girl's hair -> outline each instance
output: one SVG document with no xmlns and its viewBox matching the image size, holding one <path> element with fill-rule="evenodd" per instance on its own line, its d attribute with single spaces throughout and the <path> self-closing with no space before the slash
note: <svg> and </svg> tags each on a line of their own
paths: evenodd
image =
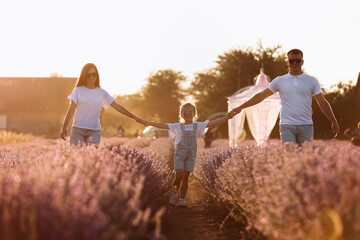
<svg viewBox="0 0 360 240">
<path fill-rule="evenodd" d="M 357 127 L 360 128 L 360 123 L 359 121 Z"/>
<path fill-rule="evenodd" d="M 96 70 L 96 80 L 95 85 L 98 87 L 100 87 L 100 82 L 98 70 L 94 63 L 87 63 L 82 69 L 80 76 L 78 79 L 76 86 L 77 87 L 86 85 L 87 77 L 87 75 L 90 69 L 93 68 Z"/>
<path fill-rule="evenodd" d="M 182 115 L 183 109 L 185 107 L 192 107 L 194 111 L 194 115 L 193 122 L 196 122 L 197 118 L 198 118 L 196 106 L 194 104 L 190 103 L 185 103 L 181 105 L 179 109 L 179 120 L 182 124 L 183 123 L 185 122 L 181 115 Z"/>
</svg>

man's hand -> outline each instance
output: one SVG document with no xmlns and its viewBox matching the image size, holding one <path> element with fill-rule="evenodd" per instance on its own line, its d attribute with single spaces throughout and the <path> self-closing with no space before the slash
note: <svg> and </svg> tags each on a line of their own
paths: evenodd
<svg viewBox="0 0 360 240">
<path fill-rule="evenodd" d="M 338 122 L 334 122 L 334 124 L 333 122 L 331 126 L 333 134 L 335 134 L 334 137 L 335 139 L 339 133 L 340 135 L 340 128 Z"/>
</svg>

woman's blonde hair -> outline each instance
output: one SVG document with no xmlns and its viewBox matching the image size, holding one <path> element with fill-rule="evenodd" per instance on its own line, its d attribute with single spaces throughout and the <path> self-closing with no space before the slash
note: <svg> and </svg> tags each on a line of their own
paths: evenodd
<svg viewBox="0 0 360 240">
<path fill-rule="evenodd" d="M 186 107 L 192 107 L 194 111 L 194 115 L 193 122 L 197 122 L 196 121 L 198 117 L 197 113 L 197 109 L 195 105 L 191 103 L 188 102 L 183 104 L 179 107 L 179 120 L 182 124 L 183 123 L 185 122 L 183 118 L 182 117 L 183 108 Z"/>
</svg>

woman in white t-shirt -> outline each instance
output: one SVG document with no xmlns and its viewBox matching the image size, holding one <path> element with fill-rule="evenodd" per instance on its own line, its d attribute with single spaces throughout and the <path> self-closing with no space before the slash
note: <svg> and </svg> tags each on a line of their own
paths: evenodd
<svg viewBox="0 0 360 240">
<path fill-rule="evenodd" d="M 189 102 L 180 106 L 180 123 L 169 124 L 146 121 L 148 124 L 155 127 L 165 129 L 169 129 L 171 134 L 175 136 L 175 143 L 174 166 L 176 174 L 173 184 L 172 194 L 169 201 L 171 205 L 186 206 L 185 198 L 188 186 L 188 178 L 190 173 L 194 170 L 196 154 L 197 154 L 197 139 L 203 135 L 206 127 L 214 127 L 226 122 L 229 118 L 227 116 L 210 121 L 208 120 L 204 122 L 196 122 L 197 116 L 197 111 L 195 106 Z"/>
<path fill-rule="evenodd" d="M 138 117 L 116 102 L 114 98 L 108 94 L 105 90 L 100 87 L 99 74 L 96 66 L 92 63 L 89 63 L 84 66 L 82 70 L 76 86 L 71 94 L 68 98 L 70 101 L 70 105 L 64 120 L 61 130 L 60 135 L 62 139 L 66 140 L 67 132 L 67 126 L 75 113 L 74 119 L 70 135 L 70 144 L 77 146 L 83 143 L 90 143 L 99 144 L 101 136 L 100 112 L 102 107 L 106 108 L 112 107 L 119 112 L 135 120 L 140 123 L 145 124 L 144 120 Z"/>
</svg>

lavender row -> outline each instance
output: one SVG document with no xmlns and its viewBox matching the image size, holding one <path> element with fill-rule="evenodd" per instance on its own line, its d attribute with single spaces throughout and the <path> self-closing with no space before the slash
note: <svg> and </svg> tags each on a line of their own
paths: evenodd
<svg viewBox="0 0 360 240">
<path fill-rule="evenodd" d="M 266 147 L 248 146 L 241 146 L 236 150 L 227 149 L 205 150 L 199 152 L 195 174 L 199 175 L 203 182 L 216 198 L 229 206 L 238 219 L 244 218 L 250 227 L 254 227 L 271 239 L 356 239 L 360 234 L 360 173 L 360 150 L 347 142 L 337 141 L 316 141 L 311 145 L 306 145 L 301 148 L 292 145 L 284 147 L 277 143 L 272 143 Z"/>
<path fill-rule="evenodd" d="M 104 146 L 96 148 L 91 146 L 74 149 L 70 149 L 66 143 L 54 146 L 23 148 L 26 150 L 1 148 L 0 153 L 0 239 L 78 239 L 161 239 L 160 224 L 164 209 L 159 202 L 153 200 L 164 197 L 168 192 L 168 174 L 169 170 L 165 162 L 160 161 L 157 156 L 144 150 Z"/>
</svg>

